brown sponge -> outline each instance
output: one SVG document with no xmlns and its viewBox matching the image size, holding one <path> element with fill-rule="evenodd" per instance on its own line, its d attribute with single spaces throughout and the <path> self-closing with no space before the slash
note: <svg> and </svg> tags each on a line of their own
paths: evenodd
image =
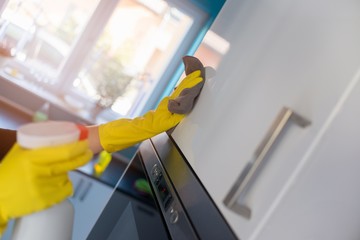
<svg viewBox="0 0 360 240">
<path fill-rule="evenodd" d="M 182 114 L 186 114 L 190 112 L 193 108 L 197 98 L 201 91 L 205 81 L 205 69 L 203 65 L 200 60 L 195 57 L 191 56 L 184 56 L 183 61 L 185 68 L 185 74 L 188 75 L 193 72 L 197 70 L 201 70 L 201 76 L 204 80 L 191 88 L 187 88 L 182 91 L 177 98 L 173 99 L 174 100 L 169 100 L 168 106 L 168 110 L 173 113 Z"/>
</svg>

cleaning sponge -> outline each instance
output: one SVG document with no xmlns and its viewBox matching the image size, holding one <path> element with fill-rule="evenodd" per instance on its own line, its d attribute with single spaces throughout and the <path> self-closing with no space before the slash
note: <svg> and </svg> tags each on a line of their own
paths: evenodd
<svg viewBox="0 0 360 240">
<path fill-rule="evenodd" d="M 184 56 L 183 61 L 185 68 L 185 74 L 188 75 L 195 71 L 200 70 L 203 81 L 202 81 L 193 87 L 184 89 L 177 98 L 168 101 L 168 110 L 173 113 L 182 114 L 188 114 L 192 110 L 197 98 L 201 91 L 205 81 L 205 69 L 203 65 L 200 60 L 195 57 L 191 56 Z"/>
</svg>

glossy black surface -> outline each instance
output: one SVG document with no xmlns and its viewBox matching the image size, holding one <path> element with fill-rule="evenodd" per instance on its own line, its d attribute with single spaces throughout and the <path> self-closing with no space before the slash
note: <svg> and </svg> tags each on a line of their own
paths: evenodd
<svg viewBox="0 0 360 240">
<path fill-rule="evenodd" d="M 158 156 L 161 160 L 162 164 L 168 175 L 171 178 L 172 184 L 186 212 L 188 219 L 191 221 L 194 228 L 199 239 L 219 239 L 234 240 L 238 238 L 235 235 L 199 179 L 182 153 L 173 140 L 165 133 L 153 137 L 151 141 Z"/>
<path fill-rule="evenodd" d="M 169 136 L 164 133 L 142 143 L 136 156 L 119 182 L 117 188 L 91 232 L 88 239 L 103 239 L 107 240 L 118 239 L 210 239 L 237 239 L 213 201 L 180 151 Z M 146 178 L 152 192 L 140 191 L 136 186 L 136 180 Z"/>
<path fill-rule="evenodd" d="M 126 239 L 160 239 L 170 239 L 161 216 L 157 205 L 155 201 L 147 178 L 141 162 L 141 155 L 136 155 L 132 160 L 118 184 L 114 192 L 92 230 L 87 239 L 92 240 L 105 239 L 103 240 Z"/>
</svg>

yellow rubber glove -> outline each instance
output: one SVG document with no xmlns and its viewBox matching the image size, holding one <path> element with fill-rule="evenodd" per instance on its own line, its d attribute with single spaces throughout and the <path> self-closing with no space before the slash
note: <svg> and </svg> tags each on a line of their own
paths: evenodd
<svg viewBox="0 0 360 240">
<path fill-rule="evenodd" d="M 168 103 L 170 99 L 174 99 L 179 96 L 182 91 L 187 88 L 191 88 L 204 80 L 201 76 L 201 71 L 199 70 L 187 75 L 180 83 L 171 95 L 163 99 L 155 110 L 147 112 L 144 116 L 138 117 L 134 119 L 120 119 L 103 124 L 99 126 L 99 136 L 101 145 L 103 149 L 109 152 L 113 152 L 121 150 L 134 145 L 142 141 L 175 127 L 185 116 L 184 114 L 173 114 L 168 109 Z"/>
<path fill-rule="evenodd" d="M 4 158 L 0 165 L 0 226 L 5 226 L 8 220 L 48 208 L 62 201 L 72 195 L 73 189 L 67 173 L 87 163 L 92 158 L 92 153 L 89 149 L 87 140 L 78 142 L 54 147 L 46 147 L 37 149 L 29 150 L 21 148 L 18 144 L 15 144 Z"/>
</svg>

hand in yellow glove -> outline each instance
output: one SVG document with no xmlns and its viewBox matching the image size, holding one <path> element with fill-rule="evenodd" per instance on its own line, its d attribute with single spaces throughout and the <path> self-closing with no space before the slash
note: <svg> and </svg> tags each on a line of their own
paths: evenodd
<svg viewBox="0 0 360 240">
<path fill-rule="evenodd" d="M 67 173 L 87 163 L 92 158 L 92 153 L 88 147 L 87 140 L 78 142 L 54 147 L 46 147 L 37 149 L 29 150 L 21 148 L 18 144 L 15 144 L 4 158 L 0 165 L 0 228 L 5 226 L 7 221 L 12 218 L 16 218 L 28 214 L 45 209 L 62 201 L 72 194 L 73 189 Z"/>
<path fill-rule="evenodd" d="M 112 152 L 121 150 L 136 144 L 144 140 L 152 137 L 160 133 L 168 130 L 176 126 L 185 116 L 184 114 L 177 114 L 171 113 L 168 109 L 168 100 L 177 98 L 184 89 L 192 88 L 204 79 L 200 76 L 202 71 L 194 71 L 194 72 L 186 76 L 177 87 L 173 93 L 169 97 L 165 97 L 159 104 L 156 110 L 150 111 L 143 116 L 132 119 L 120 119 L 99 126 L 98 131 L 100 143 L 103 149 L 109 152 Z M 96 152 L 99 150 L 93 150 Z"/>
</svg>

